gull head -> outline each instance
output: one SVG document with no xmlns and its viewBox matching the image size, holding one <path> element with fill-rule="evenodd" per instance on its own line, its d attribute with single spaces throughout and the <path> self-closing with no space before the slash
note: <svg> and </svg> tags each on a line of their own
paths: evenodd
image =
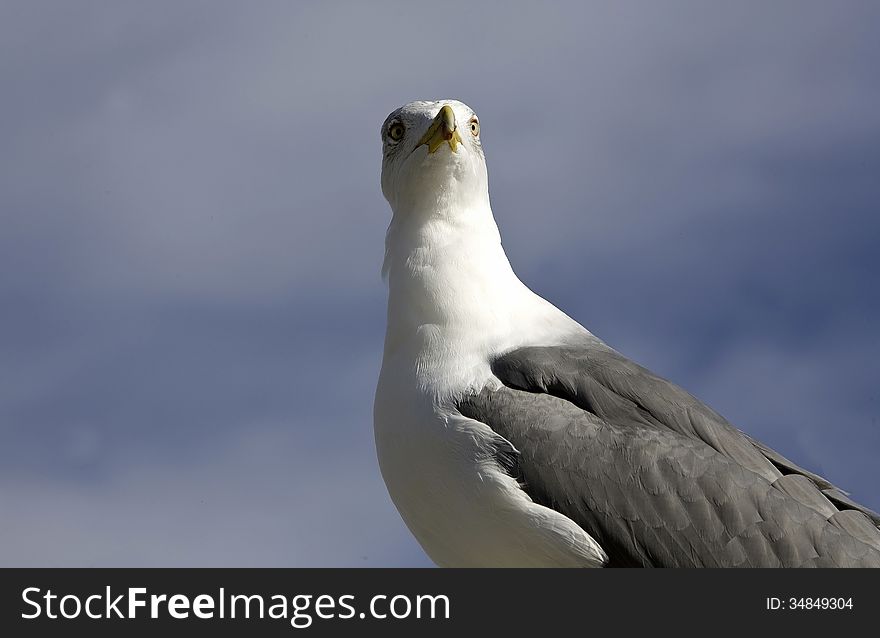
<svg viewBox="0 0 880 638">
<path fill-rule="evenodd" d="M 381 128 L 383 155 L 381 183 L 383 193 L 395 214 L 408 214 L 429 213 L 440 210 L 462 210 L 488 202 L 488 185 L 486 165 L 480 138 L 480 123 L 474 111 L 464 103 L 455 100 L 414 101 L 393 111 L 386 119 Z"/>
</svg>

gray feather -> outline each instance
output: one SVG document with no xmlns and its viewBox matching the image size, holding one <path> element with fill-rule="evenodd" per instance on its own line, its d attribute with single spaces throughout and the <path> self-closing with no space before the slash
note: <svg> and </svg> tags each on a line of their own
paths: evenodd
<svg viewBox="0 0 880 638">
<path fill-rule="evenodd" d="M 518 452 L 515 469 L 530 497 L 571 517 L 596 539 L 610 556 L 610 565 L 631 566 L 880 566 L 880 533 L 870 521 L 871 512 L 853 503 L 823 478 L 803 470 L 766 447 L 756 443 L 688 393 L 639 366 L 597 341 L 563 347 L 522 348 L 494 360 L 492 370 L 507 387 L 463 398 L 459 407 L 463 414 L 486 423 Z"/>
<path fill-rule="evenodd" d="M 847 493 L 832 485 L 828 480 L 797 465 L 762 443 L 745 435 L 779 470 L 786 474 L 799 474 L 810 478 L 823 493 L 838 509 L 849 510 L 856 510 L 864 514 L 873 522 L 874 526 L 880 526 L 880 514 L 852 500 Z"/>
</svg>

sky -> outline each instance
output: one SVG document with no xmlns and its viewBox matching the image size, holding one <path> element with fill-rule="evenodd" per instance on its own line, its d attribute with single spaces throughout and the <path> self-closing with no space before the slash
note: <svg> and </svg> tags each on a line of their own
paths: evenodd
<svg viewBox="0 0 880 638">
<path fill-rule="evenodd" d="M 379 188 L 381 122 L 395 108 L 414 99 L 460 98 L 479 113 L 493 207 L 511 263 L 524 281 L 622 353 L 688 389 L 741 428 L 880 511 L 880 286 L 880 81 L 880 5 L 873 2 L 594 2 L 556 3 L 80 2 L 14 1 L 0 3 L 0 553 L 2 566 L 430 566 L 400 519 L 382 484 L 372 438 L 372 403 L 384 336 L 385 290 L 380 273 L 389 210 Z"/>
</svg>

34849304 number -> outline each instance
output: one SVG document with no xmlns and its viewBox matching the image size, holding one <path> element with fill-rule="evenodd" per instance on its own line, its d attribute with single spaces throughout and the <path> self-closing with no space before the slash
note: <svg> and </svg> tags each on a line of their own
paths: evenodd
<svg viewBox="0 0 880 638">
<path fill-rule="evenodd" d="M 854 606 L 852 597 L 792 597 L 788 598 L 770 597 L 766 597 L 766 610 L 852 610 Z"/>
</svg>

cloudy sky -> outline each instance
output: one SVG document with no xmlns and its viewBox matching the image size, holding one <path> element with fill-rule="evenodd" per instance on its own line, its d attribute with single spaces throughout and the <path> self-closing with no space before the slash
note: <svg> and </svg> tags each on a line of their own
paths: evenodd
<svg viewBox="0 0 880 638">
<path fill-rule="evenodd" d="M 2 2 L 0 18 L 0 565 L 419 566 L 430 564 L 390 504 L 379 474 L 372 441 L 372 397 L 381 357 L 386 294 L 379 274 L 389 210 L 379 191 L 380 125 L 390 110 L 412 99 L 461 98 L 480 113 L 495 213 L 511 260 L 522 279 L 622 352 L 690 390 L 744 429 L 880 510 L 880 285 L 880 81 L 880 5 L 870 2 L 617 2 L 475 6 L 450 0 L 444 3 L 142 2 Z"/>
</svg>

